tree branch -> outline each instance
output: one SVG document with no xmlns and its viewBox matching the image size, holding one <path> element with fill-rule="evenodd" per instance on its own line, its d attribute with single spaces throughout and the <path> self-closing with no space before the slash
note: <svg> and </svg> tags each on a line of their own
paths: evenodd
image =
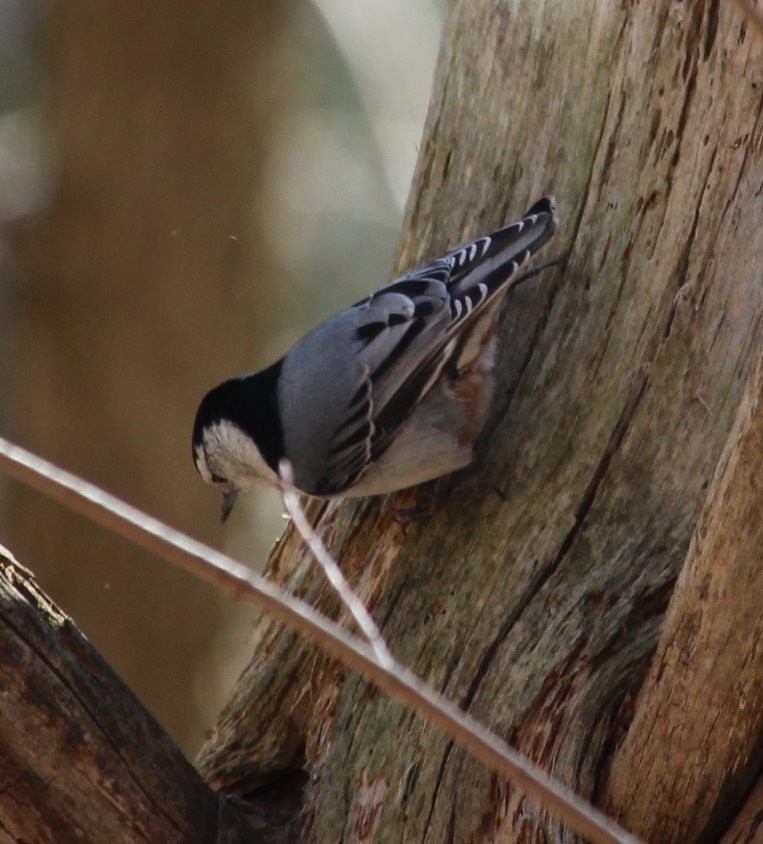
<svg viewBox="0 0 763 844">
<path fill-rule="evenodd" d="M 0 547 L 0 723 L 6 725 L 0 736 L 0 838 L 5 842 L 33 842 L 37 844 L 79 844 L 83 841 L 167 843 L 197 841 L 221 842 L 285 841 L 287 830 L 279 814 L 250 805 L 244 813 L 233 800 L 212 791 L 162 729 L 62 611 L 40 589 L 29 572 Z"/>
<path fill-rule="evenodd" d="M 373 650 L 377 660 L 381 666 L 390 669 L 395 669 L 395 662 L 373 619 L 365 606 L 349 586 L 338 564 L 329 553 L 307 518 L 299 502 L 299 496 L 293 485 L 293 472 L 290 462 L 283 460 L 280 467 L 281 492 L 285 507 L 296 529 L 304 540 L 343 604 L 348 609 Z"/>
</svg>

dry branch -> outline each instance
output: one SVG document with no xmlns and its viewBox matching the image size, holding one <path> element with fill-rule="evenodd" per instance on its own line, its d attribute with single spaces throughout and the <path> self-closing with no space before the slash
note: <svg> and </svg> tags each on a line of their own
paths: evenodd
<svg viewBox="0 0 763 844">
<path fill-rule="evenodd" d="M 245 814 L 231 800 L 211 790 L 162 729 L 64 613 L 40 589 L 31 575 L 0 547 L 0 725 L 0 839 L 3 843 L 66 844 L 100 841 L 121 844 L 206 841 L 224 843 L 279 840 L 280 815 L 250 806 Z"/>
<path fill-rule="evenodd" d="M 299 502 L 299 496 L 293 485 L 293 471 L 289 461 L 281 461 L 280 476 L 283 486 L 281 492 L 285 507 L 295 527 L 306 543 L 340 599 L 351 614 L 373 650 L 379 664 L 385 668 L 395 669 L 395 663 L 373 619 L 365 606 L 350 588 L 339 567 L 311 526 Z"/>
</svg>

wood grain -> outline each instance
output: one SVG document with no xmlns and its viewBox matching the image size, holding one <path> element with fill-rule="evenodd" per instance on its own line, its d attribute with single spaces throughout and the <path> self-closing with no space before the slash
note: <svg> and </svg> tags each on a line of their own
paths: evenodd
<svg viewBox="0 0 763 844">
<path fill-rule="evenodd" d="M 0 547 L 0 723 L 7 726 L 0 733 L 0 840 L 4 842 L 33 842 L 37 844 L 167 842 L 279 842 L 285 840 L 276 805 L 261 814 L 255 805 L 245 812 L 230 799 L 211 790 L 172 741 L 71 621 L 38 586 L 32 575 Z"/>
<path fill-rule="evenodd" d="M 751 375 L 733 428 L 695 532 L 662 629 L 658 649 L 636 703 L 634 719 L 614 759 L 607 794 L 612 812 L 649 841 L 715 840 L 734 807 L 742 805 L 751 779 L 758 772 L 763 752 L 763 500 L 763 355 Z"/>
</svg>

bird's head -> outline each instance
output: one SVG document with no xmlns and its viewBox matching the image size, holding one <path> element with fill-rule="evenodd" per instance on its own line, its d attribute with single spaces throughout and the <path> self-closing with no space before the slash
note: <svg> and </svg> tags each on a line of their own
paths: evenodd
<svg viewBox="0 0 763 844">
<path fill-rule="evenodd" d="M 228 380 L 208 392 L 199 405 L 193 429 L 192 448 L 195 465 L 202 478 L 222 492 L 221 520 L 227 519 L 240 492 L 248 490 L 259 481 L 278 484 L 277 476 L 264 457 L 258 441 L 261 427 L 257 422 L 261 415 L 263 402 L 267 403 L 267 397 L 262 395 L 261 386 L 256 375 Z"/>
</svg>

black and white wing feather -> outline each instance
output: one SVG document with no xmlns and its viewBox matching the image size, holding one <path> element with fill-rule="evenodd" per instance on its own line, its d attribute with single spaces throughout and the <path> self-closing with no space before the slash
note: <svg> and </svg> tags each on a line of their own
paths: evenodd
<svg viewBox="0 0 763 844">
<path fill-rule="evenodd" d="M 519 272 L 529 259 L 553 234 L 556 217 L 553 199 L 543 199 L 529 210 L 523 219 L 492 234 L 458 248 L 389 284 L 346 312 L 356 351 L 356 384 L 326 444 L 319 472 L 306 491 L 325 496 L 340 493 L 359 480 L 370 463 L 379 457 L 434 384 L 480 315 L 488 316 L 510 285 L 523 279 Z"/>
</svg>

